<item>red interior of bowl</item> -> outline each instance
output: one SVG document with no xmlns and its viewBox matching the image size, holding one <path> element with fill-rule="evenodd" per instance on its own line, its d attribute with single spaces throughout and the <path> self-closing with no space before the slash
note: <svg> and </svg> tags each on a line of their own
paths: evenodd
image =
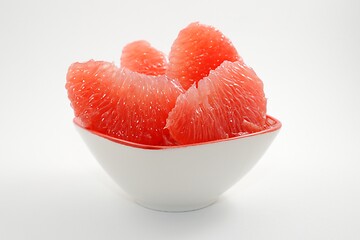
<svg viewBox="0 0 360 240">
<path fill-rule="evenodd" d="M 83 129 L 103 138 L 107 139 L 116 143 L 132 147 L 146 149 L 151 149 L 156 150 L 176 148 L 183 147 L 195 146 L 199 145 L 216 143 L 218 142 L 235 140 L 236 139 L 249 137 L 267 133 L 275 131 L 281 128 L 282 125 L 280 121 L 271 116 L 267 115 L 267 118 L 266 123 L 268 127 L 264 130 L 254 133 L 241 135 L 239 136 L 225 139 L 221 139 L 212 141 L 198 143 L 183 145 L 164 146 L 152 145 L 148 145 L 131 142 L 121 139 L 109 136 L 105 134 L 92 130 L 84 128 L 81 123 L 80 119 L 76 118 L 73 119 L 74 124 Z"/>
</svg>

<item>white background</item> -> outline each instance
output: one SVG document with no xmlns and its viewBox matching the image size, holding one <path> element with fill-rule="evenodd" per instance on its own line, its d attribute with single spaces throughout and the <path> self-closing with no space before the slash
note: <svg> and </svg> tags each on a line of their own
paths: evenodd
<svg viewBox="0 0 360 240">
<path fill-rule="evenodd" d="M 360 72 L 360 2 L 355 0 L 317 1 L 204 1 L 98 1 L 2 1 L 0 3 L 0 192 L 0 239 L 8 240 L 19 239 L 222 239 L 360 239 Z M 268 103 L 268 113 L 283 121 L 283 129 L 258 165 L 214 205 L 199 211 L 184 213 L 164 213 L 144 209 L 127 198 L 98 165 L 74 129 L 72 122 L 73 115 L 64 87 L 67 68 L 72 62 L 92 59 L 112 61 L 118 64 L 122 47 L 127 43 L 144 38 L 160 49 L 167 53 L 178 31 L 193 21 L 198 21 L 215 26 L 230 38 L 247 63 L 252 66 L 264 82 Z"/>
</svg>

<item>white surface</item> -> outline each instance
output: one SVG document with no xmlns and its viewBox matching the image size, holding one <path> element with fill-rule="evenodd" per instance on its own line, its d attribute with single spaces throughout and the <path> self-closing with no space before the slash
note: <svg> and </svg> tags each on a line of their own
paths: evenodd
<svg viewBox="0 0 360 240">
<path fill-rule="evenodd" d="M 214 1 L 140 2 L 102 1 L 54 2 L 35 1 L 0 1 L 0 107 L 1 111 L 0 132 L 0 239 L 195 239 L 359 239 L 360 233 L 360 143 L 360 78 L 360 1 L 339 1 Z M 268 100 L 268 112 L 283 122 L 282 130 L 258 165 L 217 203 L 210 207 L 196 212 L 173 214 L 157 212 L 142 208 L 128 200 L 97 164 L 72 126 L 72 114 L 64 87 L 66 71 L 71 62 L 93 58 L 118 62 L 122 46 L 136 39 L 147 39 L 157 47 L 167 52 L 179 29 L 196 20 L 218 27 L 231 39 L 245 60 L 263 79 Z"/>
<path fill-rule="evenodd" d="M 97 161 L 115 182 L 127 193 L 129 197 L 141 205 L 151 209 L 174 212 L 189 211 L 196 210 L 212 204 L 227 190 L 240 180 L 248 171 L 254 167 L 271 144 L 279 131 L 280 124 L 275 125 L 275 120 L 271 119 L 274 125 L 270 131 L 252 136 L 225 141 L 219 141 L 215 143 L 203 144 L 192 146 L 163 149 L 146 149 L 127 146 L 123 144 L 116 143 L 84 129 L 76 125 L 77 130 Z"/>
</svg>

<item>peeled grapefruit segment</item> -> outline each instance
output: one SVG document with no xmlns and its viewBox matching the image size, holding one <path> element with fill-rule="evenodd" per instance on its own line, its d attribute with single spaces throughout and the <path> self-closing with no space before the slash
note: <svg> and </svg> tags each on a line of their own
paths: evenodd
<svg viewBox="0 0 360 240">
<path fill-rule="evenodd" d="M 169 114 L 166 125 L 170 132 L 170 135 L 180 144 L 188 144 L 208 141 L 232 137 L 259 131 L 265 128 L 266 112 L 266 100 L 263 89 L 263 83 L 252 69 L 246 65 L 241 61 L 234 62 L 224 61 L 216 70 L 212 70 L 208 76 L 198 82 L 198 88 L 194 85 L 178 97 L 175 107 Z"/>
<path fill-rule="evenodd" d="M 152 75 L 156 76 L 165 74 L 167 66 L 167 60 L 164 54 L 153 47 L 147 41 L 141 40 L 130 43 L 123 48 L 122 55 L 120 60 L 121 62 L 121 66 L 129 69 L 135 72 L 142 73 L 148 75 Z"/>
<path fill-rule="evenodd" d="M 80 119 L 84 127 L 93 130 L 118 138 L 137 143 L 153 145 L 157 145 L 170 144 L 167 130 L 164 128 L 168 114 L 174 106 L 178 95 L 184 91 L 177 82 L 170 80 L 165 76 L 150 76 L 134 72 L 125 68 L 117 68 L 114 64 L 106 62 L 90 60 L 84 63 L 75 63 L 70 66 L 67 75 L 67 79 L 66 88 L 76 117 Z"/>
<path fill-rule="evenodd" d="M 179 33 L 172 46 L 169 56 L 169 65 L 166 73 L 170 78 L 178 80 L 185 89 L 188 89 L 193 83 L 197 82 L 209 74 L 210 70 L 213 70 L 219 66 L 222 62 L 226 60 L 234 62 L 240 60 L 240 58 L 235 48 L 228 38 L 227 38 L 218 30 L 211 26 L 204 25 L 196 22 L 189 25 Z"/>
</svg>

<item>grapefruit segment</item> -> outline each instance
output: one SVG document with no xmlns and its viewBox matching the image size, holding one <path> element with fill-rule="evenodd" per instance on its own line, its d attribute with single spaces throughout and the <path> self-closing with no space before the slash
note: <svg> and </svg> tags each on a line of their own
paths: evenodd
<svg viewBox="0 0 360 240">
<path fill-rule="evenodd" d="M 210 70 L 213 70 L 219 66 L 224 60 L 233 61 L 237 61 L 241 59 L 232 43 L 218 30 L 211 26 L 204 25 L 196 22 L 189 25 L 179 33 L 172 46 L 169 56 L 169 65 L 166 73 L 170 78 L 178 80 L 185 89 L 188 89 L 192 84 L 197 82 L 209 74 Z"/>
<path fill-rule="evenodd" d="M 169 114 L 166 125 L 172 137 L 180 144 L 187 144 L 203 142 L 232 137 L 248 133 L 256 132 L 265 128 L 266 112 L 266 100 L 263 89 L 263 83 L 252 69 L 240 61 L 233 62 L 225 61 L 217 69 L 210 71 L 209 75 L 198 82 L 198 88 L 194 85 L 178 97 L 175 107 Z"/>
<path fill-rule="evenodd" d="M 117 68 L 114 64 L 106 62 L 90 60 L 84 63 L 73 63 L 68 70 L 66 88 L 76 117 L 80 119 L 84 127 L 93 130 L 118 138 L 137 143 L 155 145 L 171 144 L 168 130 L 164 128 L 168 114 L 175 104 L 177 96 L 184 91 L 177 82 L 170 80 L 165 76 L 150 76 L 143 74 L 137 73 L 125 68 Z"/>
<path fill-rule="evenodd" d="M 123 48 L 121 57 L 120 62 L 121 60 L 121 66 L 129 69 L 135 72 L 156 76 L 165 74 L 167 66 L 167 60 L 164 54 L 153 47 L 146 41 L 141 40 L 130 43 Z"/>
</svg>

